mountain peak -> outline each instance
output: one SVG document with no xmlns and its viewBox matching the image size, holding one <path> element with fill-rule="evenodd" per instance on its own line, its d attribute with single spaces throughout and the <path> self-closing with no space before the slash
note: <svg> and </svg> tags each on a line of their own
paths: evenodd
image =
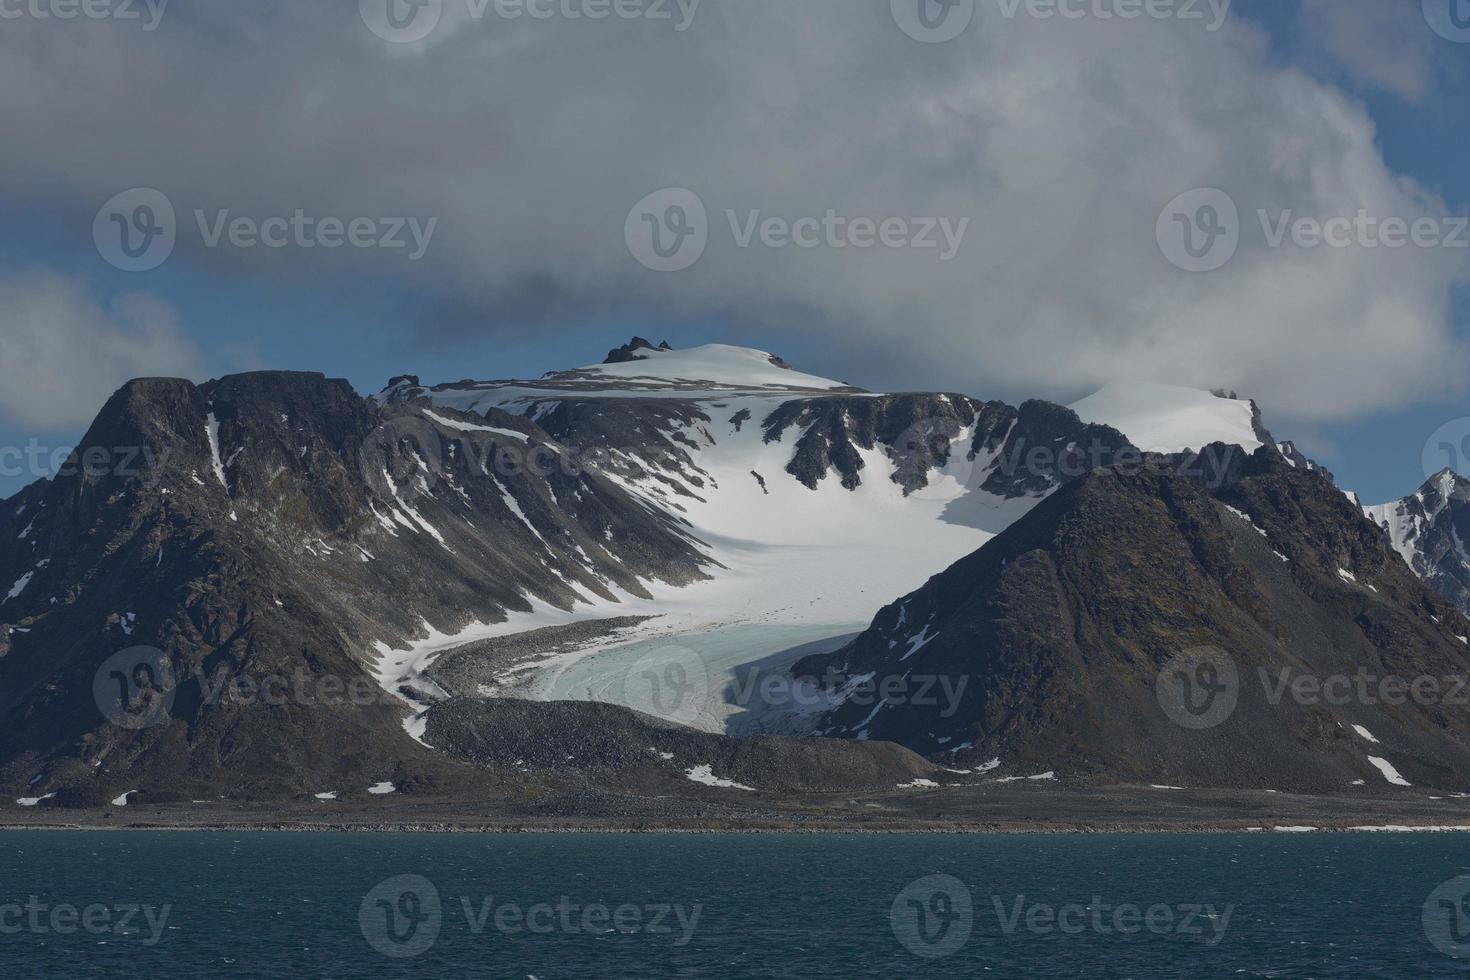
<svg viewBox="0 0 1470 980">
<path fill-rule="evenodd" d="M 630 342 L 609 352 L 604 364 L 612 364 L 625 363 L 646 359 L 650 353 L 662 351 L 666 352 L 674 350 L 666 340 L 656 347 L 653 343 L 639 336 L 634 336 Z"/>
</svg>

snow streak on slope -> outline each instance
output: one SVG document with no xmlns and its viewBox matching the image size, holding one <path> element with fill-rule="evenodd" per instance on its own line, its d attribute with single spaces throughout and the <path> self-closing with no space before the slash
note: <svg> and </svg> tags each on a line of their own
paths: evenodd
<svg viewBox="0 0 1470 980">
<path fill-rule="evenodd" d="M 1241 446 L 1248 452 L 1253 452 L 1262 445 L 1253 423 L 1253 410 L 1250 402 L 1218 397 L 1206 391 L 1152 383 L 1121 383 L 1112 385 L 1070 406 L 1083 421 L 1111 426 L 1128 437 L 1135 446 L 1148 452 L 1169 453 L 1197 450 L 1216 442 Z"/>
</svg>

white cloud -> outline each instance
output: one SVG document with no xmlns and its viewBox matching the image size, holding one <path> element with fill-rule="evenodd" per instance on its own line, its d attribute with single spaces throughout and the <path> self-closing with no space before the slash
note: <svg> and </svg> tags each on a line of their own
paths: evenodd
<svg viewBox="0 0 1470 980">
<path fill-rule="evenodd" d="M 1308 36 L 1338 63 L 1340 67 L 1362 83 L 1394 93 L 1411 102 L 1419 101 L 1428 90 L 1434 71 L 1433 49 L 1444 43 L 1428 29 L 1415 4 L 1395 3 L 1382 0 L 1303 0 L 1302 17 Z"/>
<path fill-rule="evenodd" d="M 906 384 L 1067 398 L 1119 376 L 1234 388 L 1301 419 L 1344 418 L 1442 392 L 1460 383 L 1465 350 L 1449 327 L 1449 293 L 1468 268 L 1464 250 L 1267 249 L 1255 209 L 1317 217 L 1438 213 L 1443 206 L 1386 167 L 1365 110 L 1329 86 L 1268 62 L 1264 37 L 1237 18 L 1215 33 L 1192 21 L 1005 18 L 985 0 L 966 34 L 944 45 L 919 44 L 896 28 L 887 0 L 705 0 L 688 31 L 649 21 L 446 19 L 430 43 L 390 46 L 365 30 L 354 3 L 180 8 L 151 36 L 109 25 L 11 23 L 0 42 L 0 101 L 11 149 L 0 161 L 0 183 L 28 188 L 81 219 L 120 189 L 143 184 L 165 190 L 186 220 L 195 207 L 261 217 L 301 209 L 342 218 L 407 214 L 441 218 L 430 252 L 416 265 L 391 252 L 313 251 L 288 255 L 300 269 L 362 271 L 442 292 L 454 308 L 494 311 L 533 298 L 562 312 L 659 311 L 822 333 L 837 362 L 882 355 L 886 375 Z M 933 251 L 736 248 L 723 212 L 820 218 L 830 208 L 848 217 L 970 218 L 963 249 L 946 264 Z M 1226 188 L 1246 218 L 1245 241 L 1232 263 L 1216 273 L 1190 276 L 1168 264 L 1154 238 L 1163 204 L 1193 186 Z M 691 270 L 659 275 L 634 262 L 623 242 L 628 209 L 651 191 L 673 185 L 698 192 L 713 220 L 708 251 Z M 176 261 L 258 261 L 263 255 L 200 250 L 197 233 L 183 230 Z"/>
<path fill-rule="evenodd" d="M 45 270 L 29 270 L 0 277 L 0 309 L 4 324 L 0 332 L 0 421 L 45 432 L 76 430 L 88 425 L 109 396 L 123 383 L 137 376 L 200 376 L 201 357 L 194 343 L 182 332 L 170 307 L 143 294 L 123 295 L 104 309 L 75 281 Z"/>
</svg>

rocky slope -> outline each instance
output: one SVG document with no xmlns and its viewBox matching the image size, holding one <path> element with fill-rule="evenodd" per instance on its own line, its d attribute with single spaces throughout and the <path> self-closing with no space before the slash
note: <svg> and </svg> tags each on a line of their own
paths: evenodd
<svg viewBox="0 0 1470 980">
<path fill-rule="evenodd" d="M 381 406 L 320 375 L 268 373 L 226 378 L 204 386 L 163 378 L 131 382 L 110 400 L 59 477 L 30 487 L 0 514 L 0 580 L 0 786 L 35 798 L 55 793 L 92 799 L 122 792 L 274 794 L 347 783 L 444 778 L 443 765 L 404 732 L 405 704 L 370 652 L 376 642 L 407 643 L 430 627 L 444 632 L 531 608 L 531 601 L 563 607 L 592 596 L 647 595 L 647 583 L 686 584 L 706 577 L 709 564 L 683 523 L 590 469 L 569 464 L 534 423 L 493 412 L 470 420 L 410 403 Z"/>
<path fill-rule="evenodd" d="M 844 699 L 823 720 L 826 735 L 890 740 L 967 767 L 987 765 L 999 775 L 1055 774 L 1089 781 L 1332 792 L 1406 784 L 1462 789 L 1470 782 L 1470 730 L 1463 724 L 1469 623 L 1451 603 L 1424 586 L 1389 546 L 1387 538 L 1317 471 L 1296 467 L 1268 444 L 1220 471 L 1186 466 L 1164 474 L 1103 467 L 1064 487 L 986 546 L 880 612 L 866 632 L 842 651 L 798 663 L 793 673 L 822 681 Z M 1432 678 L 1441 686 L 1428 699 L 1382 693 L 1384 678 Z M 1301 698 L 1281 681 L 1352 678 L 1353 686 Z M 959 699 L 918 699 L 919 682 L 935 676 L 964 691 Z M 854 700 L 853 680 L 895 680 L 891 698 Z M 1188 699 L 1218 712 L 1198 722 L 1179 705 Z M 1215 703 L 1202 690 L 1180 690 L 1182 681 L 1219 688 Z"/>
</svg>

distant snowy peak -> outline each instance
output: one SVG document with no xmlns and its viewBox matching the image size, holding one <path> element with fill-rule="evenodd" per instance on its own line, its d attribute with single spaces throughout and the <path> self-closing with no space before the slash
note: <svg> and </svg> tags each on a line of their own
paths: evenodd
<svg viewBox="0 0 1470 980">
<path fill-rule="evenodd" d="M 552 399 L 577 398 L 672 398 L 684 400 L 718 400 L 737 395 L 810 396 L 828 394 L 867 394 L 863 390 L 829 379 L 797 371 L 776 355 L 750 348 L 716 344 L 675 351 L 665 343 L 657 347 L 640 337 L 611 352 L 604 363 L 550 373 L 534 381 L 523 380 L 467 381 L 424 389 L 413 376 L 396 377 L 378 398 L 382 402 L 430 396 L 436 404 L 468 411 L 482 411 L 488 407 L 515 407 Z"/>
<path fill-rule="evenodd" d="M 655 348 L 645 344 L 628 354 L 626 359 L 549 375 L 544 380 L 580 379 L 590 382 L 605 380 L 621 385 L 645 385 L 656 387 L 694 388 L 712 386 L 734 390 L 830 391 L 850 388 L 840 382 L 798 372 L 772 354 L 751 348 L 714 344 L 678 351 L 663 347 Z"/>
<path fill-rule="evenodd" d="M 1217 442 L 1239 446 L 1251 453 L 1265 444 L 1255 406 L 1249 401 L 1217 395 L 1204 390 L 1153 383 L 1130 382 L 1112 384 L 1069 407 L 1085 422 L 1110 426 L 1126 435 L 1135 446 L 1146 451 L 1171 454 L 1200 449 Z"/>
<path fill-rule="evenodd" d="M 1419 577 L 1442 594 L 1456 602 L 1462 610 L 1470 612 L 1470 555 L 1465 542 L 1470 539 L 1470 481 L 1447 468 L 1432 477 L 1415 493 L 1398 501 L 1363 508 L 1366 515 L 1386 531 L 1394 549 Z"/>
</svg>

